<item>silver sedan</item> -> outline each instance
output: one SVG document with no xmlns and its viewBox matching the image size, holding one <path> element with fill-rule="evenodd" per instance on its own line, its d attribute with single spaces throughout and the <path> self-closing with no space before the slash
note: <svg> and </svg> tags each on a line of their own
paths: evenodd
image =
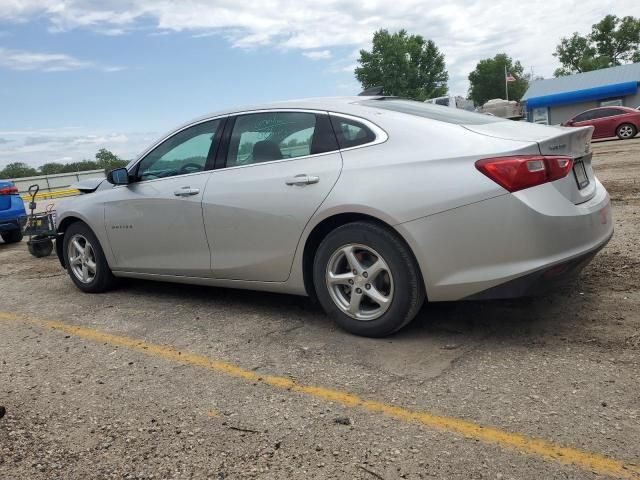
<svg viewBox="0 0 640 480">
<path fill-rule="evenodd" d="M 397 98 L 372 96 L 301 100 L 215 113 L 188 123 L 163 137 L 124 169 L 111 171 L 106 180 L 79 186 L 84 194 L 59 203 L 57 254 L 76 286 L 87 293 L 109 290 L 117 276 L 268 291 L 313 296 L 344 329 L 359 335 L 386 336 L 412 320 L 425 301 L 502 298 L 536 294 L 576 276 L 613 234 L 609 195 L 594 175 L 591 163 L 591 128 L 552 127 L 512 121 Z"/>
</svg>

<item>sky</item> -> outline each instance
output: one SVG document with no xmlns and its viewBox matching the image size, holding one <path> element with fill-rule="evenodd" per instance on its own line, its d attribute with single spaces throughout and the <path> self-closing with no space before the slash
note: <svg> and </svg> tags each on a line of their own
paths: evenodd
<svg viewBox="0 0 640 480">
<path fill-rule="evenodd" d="M 125 159 L 134 158 L 159 136 L 194 117 L 225 108 L 293 98 L 358 94 L 361 89 L 353 74 L 360 48 L 369 48 L 373 32 L 383 27 L 393 32 L 402 28 L 434 40 L 445 56 L 451 94 L 467 95 L 467 77 L 479 60 L 504 52 L 523 63 L 526 70 L 548 78 L 559 65 L 552 54 L 561 37 L 576 31 L 585 33 L 606 14 L 640 16 L 639 0 L 574 0 L 536 1 L 470 0 L 318 1 L 297 0 L 0 0 L 0 168 L 16 160 L 36 166 L 49 162 L 67 162 L 93 158 L 98 149 L 107 148 Z"/>
</svg>

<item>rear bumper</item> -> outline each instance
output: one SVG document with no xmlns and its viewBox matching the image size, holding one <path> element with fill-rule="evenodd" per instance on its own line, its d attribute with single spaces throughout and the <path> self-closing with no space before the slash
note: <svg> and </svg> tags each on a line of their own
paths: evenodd
<svg viewBox="0 0 640 480">
<path fill-rule="evenodd" d="M 577 274 L 609 240 L 613 233 L 609 194 L 597 180 L 595 195 L 587 202 L 577 205 L 571 203 L 550 183 L 512 194 L 504 195 L 395 226 L 412 247 L 421 268 L 429 301 L 448 301 L 475 298 L 501 298 L 535 294 L 543 282 L 566 281 Z M 554 272 L 559 273 L 556 279 L 551 278 Z"/>
<path fill-rule="evenodd" d="M 0 231 L 6 231 L 20 229 L 26 224 L 27 216 L 23 201 L 18 195 L 10 195 L 8 207 L 0 211 Z M 8 197 L 3 196 L 4 200 Z"/>
<path fill-rule="evenodd" d="M 606 241 L 592 251 L 586 253 L 572 259 L 553 266 L 542 269 L 480 292 L 465 298 L 465 300 L 478 300 L 501 299 L 542 295 L 548 293 L 561 286 L 577 279 L 580 273 L 593 259 L 600 250 L 607 244 L 611 237 L 609 237 Z"/>
<path fill-rule="evenodd" d="M 22 216 L 17 218 L 4 220 L 0 218 L 0 232 L 22 229 L 26 222 L 27 218 L 26 216 Z"/>
</svg>

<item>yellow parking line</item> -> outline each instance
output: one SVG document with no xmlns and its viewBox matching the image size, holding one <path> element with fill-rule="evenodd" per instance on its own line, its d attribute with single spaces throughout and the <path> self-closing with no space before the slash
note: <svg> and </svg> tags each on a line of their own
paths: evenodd
<svg viewBox="0 0 640 480">
<path fill-rule="evenodd" d="M 357 407 L 402 421 L 416 423 L 432 428 L 461 435 L 467 438 L 497 445 L 506 449 L 543 458 L 554 462 L 571 465 L 600 474 L 619 478 L 640 480 L 640 466 L 626 463 L 600 454 L 583 451 L 576 448 L 561 446 L 548 441 L 485 426 L 458 418 L 411 410 L 398 406 L 372 400 L 366 400 L 354 394 L 318 386 L 300 384 L 286 377 L 262 375 L 235 365 L 196 354 L 180 351 L 173 347 L 150 343 L 123 336 L 113 335 L 89 328 L 66 324 L 62 322 L 23 316 L 7 312 L 0 312 L 0 320 L 13 320 L 61 331 L 67 334 L 96 342 L 125 347 L 153 356 L 181 363 L 199 367 L 254 383 L 261 383 L 290 391 L 297 392 L 316 398 L 331 401 L 349 407 Z"/>
</svg>

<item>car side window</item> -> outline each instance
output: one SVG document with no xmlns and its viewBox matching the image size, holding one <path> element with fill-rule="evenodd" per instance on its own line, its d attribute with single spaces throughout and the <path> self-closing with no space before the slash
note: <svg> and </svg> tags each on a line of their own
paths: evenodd
<svg viewBox="0 0 640 480">
<path fill-rule="evenodd" d="M 304 112 L 266 112 L 240 115 L 236 119 L 230 139 L 226 167 L 240 166 L 323 153 L 338 149 L 336 139 L 331 131 L 327 115 Z"/>
<path fill-rule="evenodd" d="M 584 112 L 573 118 L 574 122 L 580 122 L 585 121 L 590 119 L 590 114 L 593 112 Z"/>
<path fill-rule="evenodd" d="M 613 108 L 609 108 L 604 110 L 606 112 L 605 116 L 609 117 L 610 116 L 614 116 L 623 114 L 627 112 L 625 112 L 619 109 Z"/>
<path fill-rule="evenodd" d="M 332 115 L 331 120 L 340 148 L 343 149 L 357 146 L 373 142 L 376 138 L 375 133 L 362 123 L 354 120 Z"/>
<path fill-rule="evenodd" d="M 605 109 L 595 110 L 594 113 L 593 119 L 596 119 L 609 117 L 613 116 L 618 115 L 621 113 L 619 110 L 611 108 L 603 108 Z"/>
<path fill-rule="evenodd" d="M 179 132 L 163 142 L 152 151 L 138 164 L 136 176 L 139 181 L 149 180 L 199 172 L 204 170 L 208 159 L 214 155 L 218 135 L 222 120 L 218 119 L 195 125 Z"/>
</svg>

